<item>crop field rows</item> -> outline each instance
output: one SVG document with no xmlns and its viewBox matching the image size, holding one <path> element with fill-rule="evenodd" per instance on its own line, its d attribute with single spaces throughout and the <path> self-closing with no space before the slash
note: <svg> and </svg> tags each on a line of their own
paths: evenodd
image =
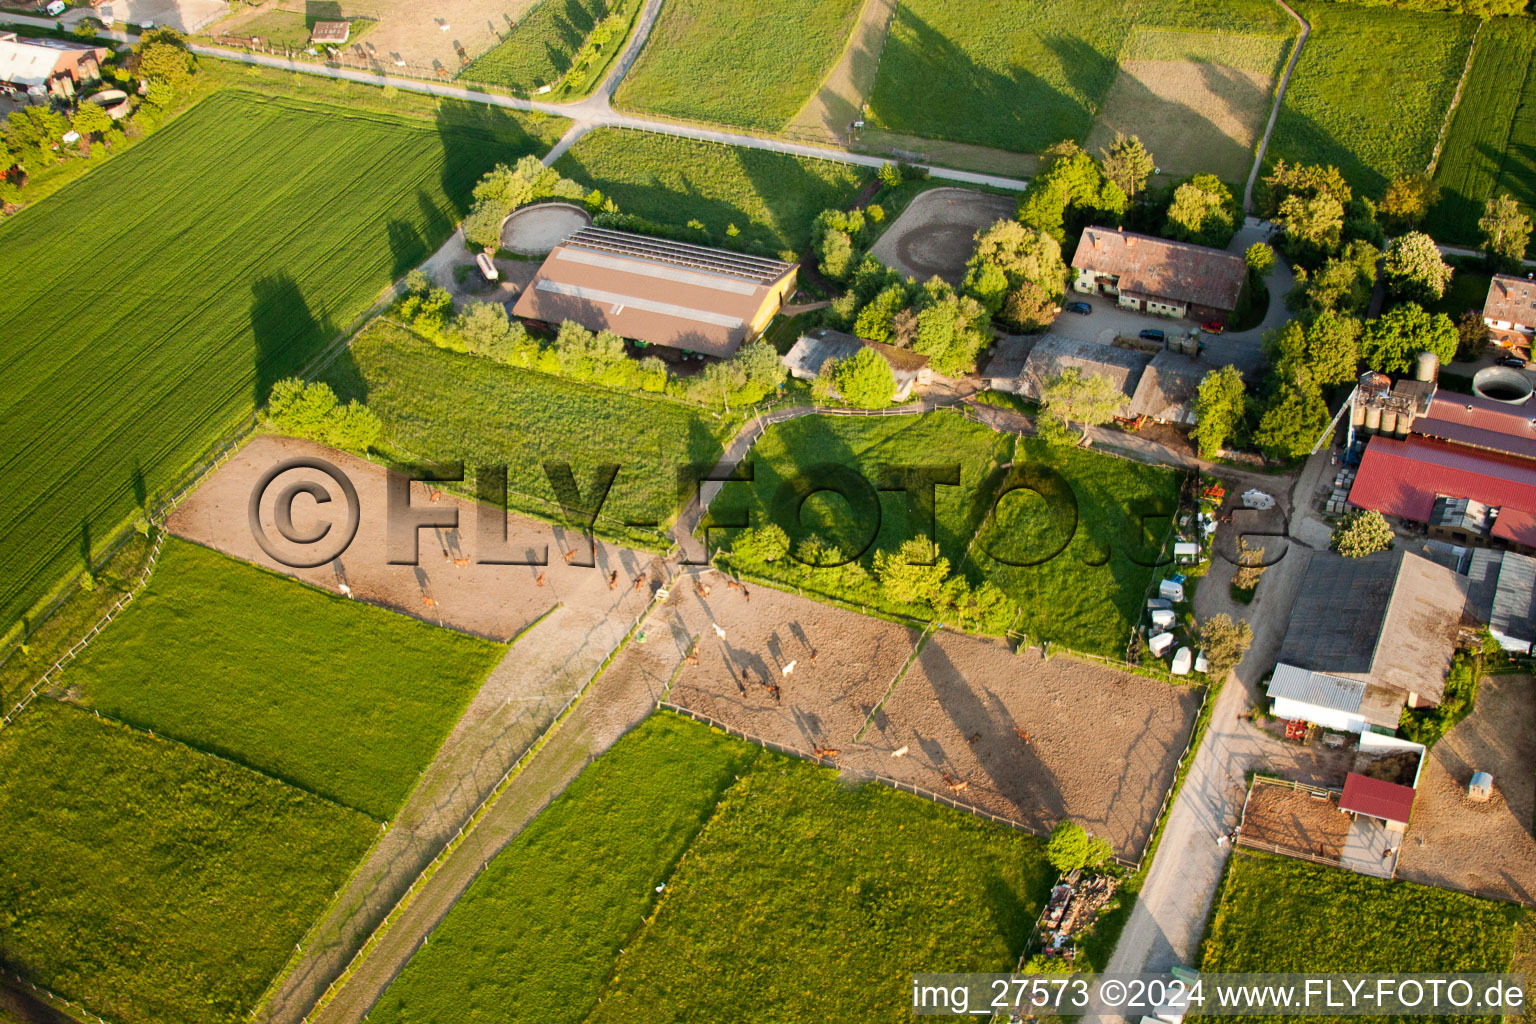
<svg viewBox="0 0 1536 1024">
<path fill-rule="evenodd" d="M 208 98 L 151 139 L 0 227 L 0 334 L 15 341 L 0 357 L 6 383 L 0 395 L 0 447 L 6 479 L 18 482 L 0 501 L 0 555 L 9 569 L 0 590 L 0 617 L 9 625 L 205 450 L 262 402 L 272 382 L 301 368 L 396 278 L 423 259 L 451 232 L 474 181 L 491 163 L 542 146 L 554 123 L 502 116 L 499 131 L 396 118 L 224 90 Z"/>
<path fill-rule="evenodd" d="M 509 1006 L 523 1019 L 549 1023 L 739 1019 L 742 1006 L 775 1007 L 780 1020 L 899 1021 L 910 1017 L 909 974 L 937 962 L 962 970 L 1007 970 L 1015 962 L 1051 877 L 1038 840 L 875 784 L 850 785 L 829 770 L 771 753 L 666 712 L 655 713 L 585 770 L 474 882 L 370 1013 L 369 1020 L 385 1024 L 452 1019 L 474 1024 L 507 1020 Z"/>
</svg>

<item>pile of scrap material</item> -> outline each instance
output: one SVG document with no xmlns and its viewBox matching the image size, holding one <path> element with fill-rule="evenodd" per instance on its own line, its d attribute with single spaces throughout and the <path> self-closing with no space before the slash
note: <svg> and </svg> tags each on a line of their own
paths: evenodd
<svg viewBox="0 0 1536 1024">
<path fill-rule="evenodd" d="M 1092 875 L 1082 877 L 1080 872 L 1074 872 L 1053 888 L 1042 915 L 1038 943 L 1044 955 L 1062 957 L 1068 960 L 1075 958 L 1074 937 L 1089 927 L 1113 898 L 1118 886 L 1118 879 L 1107 875 Z"/>
</svg>

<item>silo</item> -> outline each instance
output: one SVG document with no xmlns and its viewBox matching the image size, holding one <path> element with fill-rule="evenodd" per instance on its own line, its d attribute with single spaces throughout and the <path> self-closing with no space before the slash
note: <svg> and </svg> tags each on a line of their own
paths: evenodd
<svg viewBox="0 0 1536 1024">
<path fill-rule="evenodd" d="M 1359 431 L 1363 426 L 1365 419 L 1365 407 L 1358 396 L 1352 401 L 1351 412 L 1351 424 L 1355 431 Z"/>
<path fill-rule="evenodd" d="M 1381 427 L 1382 415 L 1381 405 L 1373 404 L 1366 408 L 1365 427 L 1366 434 L 1374 434 L 1378 433 Z"/>
<path fill-rule="evenodd" d="M 1439 365 L 1439 360 L 1434 352 L 1424 351 L 1418 354 L 1415 375 L 1417 380 L 1424 382 L 1433 382 L 1437 380 Z"/>
<path fill-rule="evenodd" d="M 1389 406 L 1381 409 L 1379 427 L 1380 433 L 1387 436 L 1395 436 L 1397 431 L 1398 414 L 1396 410 Z"/>
<path fill-rule="evenodd" d="M 1400 439 L 1406 438 L 1410 432 L 1414 417 L 1414 413 L 1411 407 L 1401 411 L 1400 410 L 1397 421 L 1397 429 L 1394 436 Z"/>
</svg>

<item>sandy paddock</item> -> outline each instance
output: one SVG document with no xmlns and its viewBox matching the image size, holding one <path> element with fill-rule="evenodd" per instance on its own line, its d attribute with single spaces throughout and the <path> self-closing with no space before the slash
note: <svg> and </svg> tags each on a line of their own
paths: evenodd
<svg viewBox="0 0 1536 1024">
<path fill-rule="evenodd" d="M 666 608 L 667 618 L 698 639 L 698 665 L 685 664 L 671 690 L 669 701 L 720 720 L 749 734 L 809 752 L 817 748 L 845 750 L 910 656 L 919 631 L 750 583 L 746 592 L 729 587 L 725 575 L 710 571 L 679 577 Z M 779 686 L 778 701 L 763 681 Z M 714 623 L 726 631 L 723 641 L 713 630 Z M 710 589 L 706 596 L 697 591 L 699 584 Z M 783 669 L 795 665 L 787 677 Z"/>
<path fill-rule="evenodd" d="M 545 255 L 573 234 L 593 222 L 590 214 L 581 207 L 568 203 L 539 203 L 515 211 L 503 222 L 501 235 L 502 245 L 509 250 L 526 255 Z"/>
<path fill-rule="evenodd" d="M 1342 857 L 1353 819 L 1339 809 L 1337 795 L 1329 793 L 1323 798 L 1313 796 L 1311 791 L 1295 789 L 1289 786 L 1255 782 L 1245 804 L 1241 838 L 1267 850 L 1272 846 L 1337 862 Z"/>
<path fill-rule="evenodd" d="M 963 277 L 965 264 L 974 250 L 974 237 L 977 232 L 1015 214 L 1016 199 L 962 188 L 944 187 L 926 191 L 916 197 L 881 236 L 871 250 L 876 259 L 904 275 L 925 281 L 936 275 L 957 286 Z"/>
<path fill-rule="evenodd" d="M 167 521 L 172 533 L 337 593 L 346 584 L 354 598 L 396 609 L 425 620 L 502 640 L 513 637 L 557 605 L 629 617 L 664 579 L 661 561 L 649 554 L 596 543 L 594 566 L 573 564 L 591 560 L 592 550 L 581 537 L 561 528 L 515 516 L 507 516 L 508 556 L 528 560 L 548 556 L 547 566 L 483 564 L 476 560 L 476 504 L 444 494 L 432 503 L 423 484 L 411 486 L 411 507 L 458 516 L 459 528 L 423 528 L 418 534 L 418 564 L 390 564 L 386 548 L 386 471 L 382 466 L 308 442 L 264 435 L 253 440 L 203 484 Z M 335 465 L 356 487 L 360 512 L 357 534 L 341 555 L 315 568 L 289 568 L 262 551 L 249 525 L 248 502 L 263 471 L 298 455 L 316 457 Z M 277 477 L 266 491 L 261 516 L 267 536 L 277 539 L 280 553 L 304 550 L 287 545 L 274 527 L 273 511 L 277 494 L 291 482 L 318 482 L 337 497 L 323 507 L 304 495 L 294 500 L 294 529 L 307 532 L 335 518 L 339 535 L 342 516 L 328 513 L 342 504 L 338 486 L 314 470 L 294 470 Z M 578 556 L 568 565 L 561 556 L 574 548 Z"/>
<path fill-rule="evenodd" d="M 1492 676 L 1480 682 L 1475 711 L 1435 745 L 1424 768 L 1398 870 L 1400 877 L 1424 883 L 1536 903 L 1536 840 L 1531 837 L 1536 808 L 1536 681 L 1530 676 Z M 1490 771 L 1496 787 L 1492 801 L 1477 804 L 1465 795 L 1473 771 Z"/>
</svg>

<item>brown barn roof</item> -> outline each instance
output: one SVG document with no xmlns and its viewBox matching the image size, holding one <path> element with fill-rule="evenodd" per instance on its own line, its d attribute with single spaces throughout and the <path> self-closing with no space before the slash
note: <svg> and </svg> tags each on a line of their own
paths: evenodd
<svg viewBox="0 0 1536 1024">
<path fill-rule="evenodd" d="M 797 270 L 794 265 L 756 256 L 587 226 L 552 251 L 513 308 L 516 316 L 553 323 L 571 319 L 593 330 L 608 330 L 640 341 L 722 357 L 732 354 L 747 338 L 753 321 L 772 291 Z"/>
<path fill-rule="evenodd" d="M 1126 403 L 1121 406 L 1120 415 L 1124 413 L 1145 369 L 1153 358 L 1149 354 L 1090 341 L 1068 338 L 1048 332 L 1038 340 L 1027 356 L 1021 376 L 1021 385 L 1026 398 L 1038 399 L 1046 383 L 1066 369 L 1075 368 L 1085 374 L 1106 378 L 1125 396 Z"/>
<path fill-rule="evenodd" d="M 317 21 L 311 31 L 310 38 L 311 42 L 336 44 L 345 43 L 349 37 L 350 23 L 346 21 Z"/>
<path fill-rule="evenodd" d="M 1248 270 L 1242 257 L 1222 250 L 1095 226 L 1085 228 L 1074 256 L 1073 268 L 1119 277 L 1118 290 L 1143 296 L 1166 299 L 1229 311 L 1234 309 Z"/>
<path fill-rule="evenodd" d="M 1191 425 L 1196 421 L 1195 409 L 1199 388 L 1206 374 L 1217 367 L 1165 349 L 1154 356 L 1144 371 L 1135 389 L 1128 411 L 1129 416 L 1148 416 L 1161 421 Z"/>
<path fill-rule="evenodd" d="M 1491 279 L 1483 312 L 1484 318 L 1522 324 L 1528 327 L 1536 325 L 1536 282 L 1523 277 L 1500 274 Z"/>
</svg>

